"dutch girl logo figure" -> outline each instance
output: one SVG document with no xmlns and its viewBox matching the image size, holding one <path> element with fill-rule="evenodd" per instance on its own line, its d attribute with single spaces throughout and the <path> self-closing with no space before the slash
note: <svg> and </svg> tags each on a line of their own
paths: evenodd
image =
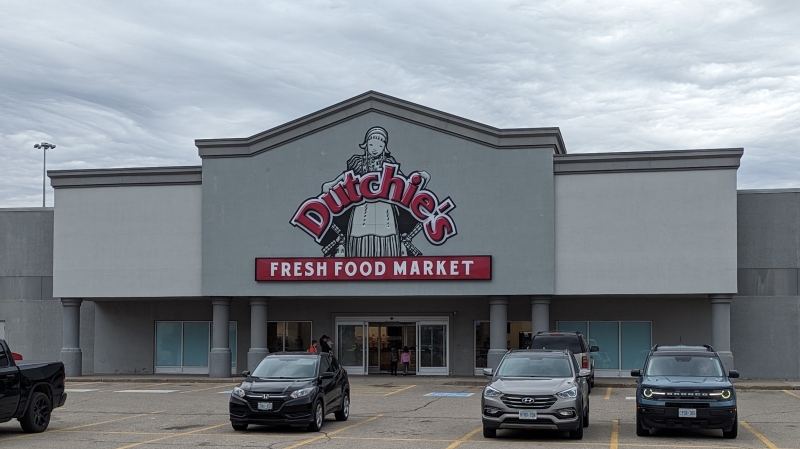
<svg viewBox="0 0 800 449">
<path fill-rule="evenodd" d="M 311 235 L 320 246 L 325 257 L 383 257 L 422 256 L 421 252 L 413 244 L 412 239 L 422 230 L 430 243 L 438 246 L 457 233 L 455 224 L 449 214 L 456 206 L 448 196 L 441 202 L 433 192 L 426 189 L 430 176 L 426 171 L 415 171 L 406 176 L 400 170 L 400 165 L 388 150 L 389 138 L 387 130 L 377 125 L 368 129 L 360 146 L 364 153 L 353 155 L 347 162 L 347 170 L 331 181 L 323 184 L 320 194 L 303 202 L 289 222 Z"/>
</svg>

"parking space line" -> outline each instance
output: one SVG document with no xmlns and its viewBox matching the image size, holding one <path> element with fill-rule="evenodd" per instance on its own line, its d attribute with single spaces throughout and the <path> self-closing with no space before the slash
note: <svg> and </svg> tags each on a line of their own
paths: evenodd
<svg viewBox="0 0 800 449">
<path fill-rule="evenodd" d="M 160 382 L 162 383 L 157 383 L 147 384 L 139 386 L 138 387 L 137 389 L 143 389 L 149 387 L 155 386 L 162 385 L 166 384 L 166 382 Z M 121 389 L 122 387 L 117 386 L 117 387 L 105 390 L 99 390 L 102 392 L 112 392 Z"/>
<path fill-rule="evenodd" d="M 612 421 L 611 432 L 610 449 L 618 449 L 619 441 L 619 434 L 618 432 L 619 420 L 616 419 Z"/>
<path fill-rule="evenodd" d="M 606 393 L 604 397 L 604 400 L 606 400 L 610 399 L 611 394 L 612 390 L 612 387 L 608 387 L 606 391 Z"/>
<path fill-rule="evenodd" d="M 180 394 L 187 393 L 197 392 L 210 390 L 214 389 L 227 388 L 238 386 L 240 384 L 236 383 L 238 384 L 228 384 L 218 385 L 211 387 L 191 390 L 181 391 Z"/>
<path fill-rule="evenodd" d="M 156 414 L 164 413 L 167 410 L 161 410 L 153 412 L 147 413 L 128 416 L 111 420 L 71 427 L 63 429 L 53 429 L 46 431 L 49 433 L 73 431 L 74 430 L 89 427 L 136 418 Z M 13 440 L 29 437 L 40 435 L 42 435 L 38 433 L 30 433 L 14 437 L 1 439 L 2 442 Z"/>
<path fill-rule="evenodd" d="M 445 449 L 453 449 L 457 447 L 466 441 L 473 436 L 478 432 L 482 430 L 482 426 L 475 429 L 459 439 L 455 441 Z"/>
<path fill-rule="evenodd" d="M 387 396 L 401 392 L 407 390 L 416 386 L 417 385 L 411 385 L 385 394 L 382 396 Z"/>
<path fill-rule="evenodd" d="M 142 445 L 179 437 L 189 435 L 196 433 L 213 429 L 224 426 L 230 424 L 226 422 L 226 423 L 205 427 L 201 429 L 197 429 L 193 431 L 183 432 L 184 433 L 173 434 L 166 436 L 146 441 L 141 442 L 119 447 L 116 449 L 127 449 Z"/>
<path fill-rule="evenodd" d="M 787 390 L 782 390 L 783 392 L 787 394 L 795 397 L 800 399 L 800 395 L 798 395 Z"/>
<path fill-rule="evenodd" d="M 744 426 L 748 430 L 752 433 L 760 440 L 770 449 L 778 449 L 776 446 L 760 433 L 744 421 L 740 420 L 738 422 Z"/>
<path fill-rule="evenodd" d="M 335 430 L 336 431 L 322 433 L 321 435 L 308 439 L 286 447 L 283 449 L 293 449 L 319 440 L 328 438 L 328 437 L 353 428 L 377 419 L 383 416 L 383 414 L 379 414 L 372 417 L 368 418 L 363 421 Z"/>
</svg>

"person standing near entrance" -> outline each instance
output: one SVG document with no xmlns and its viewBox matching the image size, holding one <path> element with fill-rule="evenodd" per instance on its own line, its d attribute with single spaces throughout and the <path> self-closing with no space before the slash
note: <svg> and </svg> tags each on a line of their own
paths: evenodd
<svg viewBox="0 0 800 449">
<path fill-rule="evenodd" d="M 318 341 L 316 340 L 312 340 L 311 344 L 308 350 L 309 353 L 316 353 L 320 352 L 319 349 Z"/>
<path fill-rule="evenodd" d="M 403 351 L 400 356 L 400 360 L 403 364 L 404 368 L 404 376 L 408 375 L 408 371 L 410 362 L 410 354 L 408 346 L 404 346 Z"/>
<path fill-rule="evenodd" d="M 320 339 L 320 352 L 325 353 L 332 353 L 332 349 L 329 342 L 330 340 L 328 336 L 326 335 L 322 335 Z"/>
<path fill-rule="evenodd" d="M 391 350 L 390 355 L 390 374 L 394 376 L 398 375 L 397 374 L 397 370 L 399 358 L 399 356 L 397 348 L 393 347 Z"/>
</svg>

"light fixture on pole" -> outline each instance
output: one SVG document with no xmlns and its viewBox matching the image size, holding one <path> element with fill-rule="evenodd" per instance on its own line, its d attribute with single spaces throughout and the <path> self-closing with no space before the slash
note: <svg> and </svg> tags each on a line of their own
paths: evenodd
<svg viewBox="0 0 800 449">
<path fill-rule="evenodd" d="M 46 152 L 48 149 L 52 149 L 56 148 L 56 145 L 47 142 L 43 142 L 38 144 L 34 144 L 34 148 L 38 149 L 41 148 L 43 149 L 43 203 L 42 207 L 45 208 L 45 198 L 46 192 L 45 194 L 46 172 Z"/>
</svg>

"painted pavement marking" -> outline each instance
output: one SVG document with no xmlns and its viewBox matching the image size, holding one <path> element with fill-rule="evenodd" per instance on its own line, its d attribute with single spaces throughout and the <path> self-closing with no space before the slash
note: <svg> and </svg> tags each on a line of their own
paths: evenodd
<svg viewBox="0 0 800 449">
<path fill-rule="evenodd" d="M 118 393 L 150 393 L 161 394 L 172 393 L 180 390 L 135 390 L 131 389 L 133 390 L 118 390 L 113 392 Z"/>
<path fill-rule="evenodd" d="M 348 426 L 342 428 L 331 432 L 326 432 L 321 435 L 308 439 L 286 447 L 283 449 L 292 449 L 309 444 L 316 441 L 323 439 L 327 439 L 328 437 L 367 423 L 368 422 L 375 420 L 383 416 L 383 414 L 378 414 L 378 415 L 368 418 L 358 423 Z"/>
<path fill-rule="evenodd" d="M 444 397 L 468 397 L 474 395 L 474 393 L 468 393 L 446 392 L 432 392 L 427 394 L 423 396 Z"/>
<path fill-rule="evenodd" d="M 150 440 L 119 447 L 116 449 L 127 449 L 143 445 L 165 440 L 193 434 L 221 427 L 229 424 L 227 421 L 226 423 L 210 426 L 195 430 L 166 436 Z"/>
<path fill-rule="evenodd" d="M 63 391 L 68 392 L 79 393 L 90 392 L 99 391 L 99 389 L 66 389 Z"/>
<path fill-rule="evenodd" d="M 738 422 L 757 437 L 760 440 L 770 449 L 779 449 L 773 443 L 743 420 L 740 419 Z"/>
<path fill-rule="evenodd" d="M 473 430 L 459 439 L 455 441 L 446 448 L 447 449 L 453 449 L 457 447 L 482 430 L 482 426 Z"/>
<path fill-rule="evenodd" d="M 611 394 L 612 390 L 612 387 L 608 387 L 606 391 L 606 393 L 604 397 L 604 400 L 606 400 L 610 399 Z"/>
<path fill-rule="evenodd" d="M 609 449 L 618 449 L 619 441 L 619 434 L 618 432 L 619 420 L 612 420 L 611 434 L 610 443 Z"/>
<path fill-rule="evenodd" d="M 785 393 L 792 396 L 800 399 L 800 395 L 798 395 L 787 390 L 781 390 Z"/>
<path fill-rule="evenodd" d="M 151 415 L 164 413 L 167 410 L 160 410 L 153 412 L 133 415 L 115 419 L 99 422 L 76 426 L 63 429 L 48 429 L 47 433 L 62 432 L 66 432 L 84 428 L 121 421 Z M 30 433 L 14 437 L 2 439 L 2 442 L 24 438 L 40 435 L 42 435 L 37 433 Z"/>
</svg>

